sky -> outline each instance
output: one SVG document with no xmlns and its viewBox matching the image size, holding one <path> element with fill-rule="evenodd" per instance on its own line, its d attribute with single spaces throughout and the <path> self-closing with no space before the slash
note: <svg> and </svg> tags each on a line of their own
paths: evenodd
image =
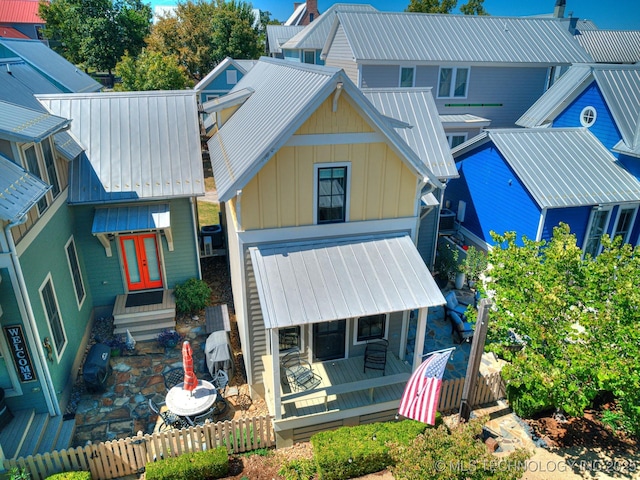
<svg viewBox="0 0 640 480">
<path fill-rule="evenodd" d="M 567 0 L 565 16 L 573 11 L 573 16 L 594 21 L 600 29 L 629 29 L 640 30 L 640 0 Z M 544 14 L 553 12 L 555 0 L 484 0 L 484 7 L 490 15 L 499 16 L 523 16 Z M 294 0 L 245 0 L 255 8 L 271 12 L 271 16 L 284 23 L 293 12 Z M 360 3 L 369 4 L 381 11 L 404 11 L 410 0 L 340 0 L 340 3 Z M 318 0 L 318 8 L 321 13 L 338 1 L 334 0 Z M 159 5 L 175 5 L 177 0 L 151 0 L 152 7 Z M 458 5 L 464 4 L 467 0 L 458 0 Z"/>
</svg>

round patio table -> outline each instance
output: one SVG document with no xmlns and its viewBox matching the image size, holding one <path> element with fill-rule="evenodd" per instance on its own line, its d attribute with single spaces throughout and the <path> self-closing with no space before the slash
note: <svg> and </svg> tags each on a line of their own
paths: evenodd
<svg viewBox="0 0 640 480">
<path fill-rule="evenodd" d="M 193 417 L 203 413 L 210 409 L 216 401 L 218 393 L 214 385 L 207 381 L 199 379 L 197 388 L 191 392 L 183 389 L 183 383 L 180 383 L 170 389 L 166 397 L 166 404 L 170 411 L 182 417 Z"/>
</svg>

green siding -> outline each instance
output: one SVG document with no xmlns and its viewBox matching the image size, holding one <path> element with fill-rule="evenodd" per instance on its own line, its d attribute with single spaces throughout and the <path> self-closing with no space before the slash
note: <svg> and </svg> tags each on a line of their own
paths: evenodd
<svg viewBox="0 0 640 480">
<path fill-rule="evenodd" d="M 56 360 L 55 352 L 53 361 L 48 363 L 52 379 L 56 392 L 60 393 L 66 385 L 76 356 L 80 349 L 82 339 L 91 317 L 92 302 L 91 293 L 85 282 L 86 299 L 79 310 L 65 248 L 74 230 L 74 221 L 73 212 L 64 204 L 20 257 L 20 262 L 41 341 L 46 337 L 52 338 L 39 289 L 50 273 L 67 341 L 67 344 L 62 353 L 62 357 Z M 75 240 L 82 275 L 86 282 L 87 275 L 85 256 Z"/>
</svg>

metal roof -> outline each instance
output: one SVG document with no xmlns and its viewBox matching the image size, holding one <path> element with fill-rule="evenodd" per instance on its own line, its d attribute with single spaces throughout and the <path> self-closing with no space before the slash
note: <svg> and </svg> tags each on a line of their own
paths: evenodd
<svg viewBox="0 0 640 480">
<path fill-rule="evenodd" d="M 39 142 L 69 125 L 71 120 L 42 111 L 32 109 L 6 102 L 0 100 L 0 138 L 17 142 Z"/>
<path fill-rule="evenodd" d="M 397 133 L 402 137 L 435 176 L 442 179 L 449 178 L 458 178 L 458 174 L 445 133 L 439 118 L 436 105 L 431 92 L 431 88 L 410 88 L 403 89 L 396 88 L 392 89 L 362 89 L 365 95 L 381 113 L 392 118 L 408 123 L 412 128 L 396 128 Z"/>
<path fill-rule="evenodd" d="M 491 122 L 491 120 L 478 116 L 470 114 L 448 114 L 444 115 L 439 115 L 440 120 L 444 128 L 463 127 L 475 127 L 479 128 L 488 126 Z"/>
<path fill-rule="evenodd" d="M 112 202 L 136 199 L 160 199 L 200 195 L 204 194 L 203 175 L 196 94 L 193 90 L 179 91 L 127 92 L 84 94 L 39 95 L 38 99 L 48 110 L 73 119 L 70 132 L 86 151 L 71 163 L 70 178 L 69 203 L 89 203 Z"/>
<path fill-rule="evenodd" d="M 57 151 L 65 158 L 69 161 L 73 160 L 80 155 L 83 151 L 83 149 L 67 131 L 63 131 L 65 132 L 60 132 L 54 135 L 54 141 Z"/>
<path fill-rule="evenodd" d="M 314 49 L 319 50 L 323 48 L 333 24 L 335 17 L 337 11 L 346 12 L 375 12 L 379 11 L 372 6 L 367 4 L 357 4 L 335 3 L 318 18 L 288 40 L 285 44 L 280 46 L 284 49 Z"/>
<path fill-rule="evenodd" d="M 437 306 L 445 303 L 443 296 L 409 236 L 402 236 L 356 238 L 259 246 L 249 248 L 256 278 L 265 327 L 269 329 L 316 323 L 348 318 Z"/>
<path fill-rule="evenodd" d="M 301 21 L 303 16 L 306 11 L 306 2 L 301 3 L 295 3 L 294 5 L 295 9 L 291 16 L 285 21 L 285 26 L 297 25 Z"/>
<path fill-rule="evenodd" d="M 640 182 L 618 163 L 609 150 L 586 128 L 553 128 L 551 129 L 521 129 L 487 130 L 488 136 L 541 208 L 554 208 L 630 202 L 637 202 L 640 197 Z"/>
<path fill-rule="evenodd" d="M 391 148 L 418 175 L 429 178 L 433 185 L 440 186 L 439 182 L 418 157 L 345 74 L 339 69 L 268 58 L 263 57 L 250 72 L 242 78 L 230 94 L 243 89 L 251 88 L 255 91 L 233 114 L 208 142 L 209 151 L 219 197 L 223 201 L 227 201 L 235 195 L 289 139 L 293 134 L 335 90 L 338 84 L 342 83 L 343 95 L 348 95 L 355 105 L 377 131 L 386 137 Z"/>
<path fill-rule="evenodd" d="M 221 62 L 196 84 L 193 88 L 194 91 L 199 92 L 205 89 L 208 84 L 230 66 L 233 66 L 244 75 L 246 72 L 245 68 L 236 61 L 230 57 L 225 57 Z"/>
<path fill-rule="evenodd" d="M 0 220 L 9 222 L 13 222 L 19 220 L 24 215 L 42 198 L 51 187 L 38 178 L 23 169 L 4 156 L 0 155 Z"/>
<path fill-rule="evenodd" d="M 245 73 L 249 71 L 256 64 L 258 60 L 252 59 L 234 59 L 234 60 L 239 66 L 243 68 Z"/>
<path fill-rule="evenodd" d="M 267 36 L 269 52 L 273 54 L 277 54 L 282 53 L 281 46 L 299 32 L 305 28 L 305 26 L 291 25 L 267 25 Z M 321 15 L 318 21 L 323 16 Z"/>
<path fill-rule="evenodd" d="M 564 25 L 556 19 L 439 14 L 342 12 L 338 11 L 333 29 L 339 25 L 343 27 L 354 58 L 359 63 L 377 63 L 405 61 L 425 64 L 462 63 L 484 63 L 538 65 L 546 66 L 590 62 L 591 58 L 573 38 Z M 334 36 L 330 34 L 322 52 L 325 56 Z"/>
<path fill-rule="evenodd" d="M 209 113 L 214 113 L 233 106 L 241 104 L 255 92 L 252 88 L 243 88 L 238 90 L 235 90 L 224 96 L 215 98 L 204 103 L 202 107 L 204 112 Z"/>
<path fill-rule="evenodd" d="M 640 62 L 640 30 L 582 30 L 576 33 L 575 38 L 580 44 L 592 57 L 594 62 L 601 63 L 635 63 Z"/>
<path fill-rule="evenodd" d="M 13 38 L 17 38 L 26 39 L 31 38 L 19 31 L 14 28 L 5 26 L 0 26 L 0 37 Z"/>
<path fill-rule="evenodd" d="M 45 111 L 41 104 L 34 97 L 34 93 L 63 93 L 36 70 L 22 60 L 18 59 L 13 60 L 0 60 L 0 100 L 1 100 L 38 110 Z"/>
<path fill-rule="evenodd" d="M 77 93 L 84 92 L 93 92 L 101 90 L 102 85 L 94 80 L 88 75 L 55 52 L 43 43 L 37 40 L 28 40 L 0 38 L 0 44 L 13 52 L 28 63 L 68 91 Z"/>
<path fill-rule="evenodd" d="M 7 23 L 44 24 L 44 20 L 38 15 L 39 3 L 37 0 L 2 0 L 0 3 L 0 22 Z"/>
<path fill-rule="evenodd" d="M 154 204 L 100 208 L 96 208 L 92 228 L 92 234 L 142 231 L 149 230 L 157 230 L 171 227 L 170 218 L 170 205 L 164 204 Z"/>
</svg>

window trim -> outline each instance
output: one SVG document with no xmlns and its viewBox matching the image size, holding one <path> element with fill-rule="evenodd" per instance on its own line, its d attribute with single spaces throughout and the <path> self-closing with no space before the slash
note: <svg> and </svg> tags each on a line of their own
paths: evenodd
<svg viewBox="0 0 640 480">
<path fill-rule="evenodd" d="M 350 198 L 350 186 L 351 166 L 351 162 L 330 162 L 328 163 L 318 163 L 314 164 L 313 193 L 313 224 L 318 226 L 318 180 L 319 170 L 326 168 L 346 167 L 345 198 L 345 218 L 344 222 L 331 222 L 334 223 L 345 223 L 349 222 Z M 322 223 L 323 225 L 329 223 Z"/>
<path fill-rule="evenodd" d="M 583 258 L 587 252 L 587 248 L 591 235 L 590 233 L 592 228 L 595 215 L 600 212 L 606 212 L 607 216 L 604 225 L 605 225 L 602 233 L 598 241 L 598 246 L 597 251 L 594 257 L 600 254 L 602 247 L 601 239 L 603 234 L 607 233 L 610 222 L 612 207 L 608 205 L 608 206 L 595 207 L 591 210 L 589 219 L 585 233 L 585 237 L 583 241 L 582 252 L 583 250 Z"/>
<path fill-rule="evenodd" d="M 414 66 L 400 66 L 399 68 L 398 87 L 401 88 L 411 88 L 415 87 L 416 77 L 416 67 Z M 402 76 L 403 70 L 412 70 L 412 84 L 409 86 L 403 86 L 402 83 Z"/>
<path fill-rule="evenodd" d="M 304 352 L 306 347 L 305 336 L 305 332 L 304 325 L 293 325 L 289 327 L 278 328 L 278 335 L 280 334 L 280 330 L 287 328 L 299 328 L 299 344 L 298 349 L 299 347 L 300 352 Z M 291 351 L 291 349 L 284 350 L 280 350 L 280 347 L 278 343 L 278 351 L 279 355 L 283 356 Z M 295 348 L 297 347 L 293 347 L 291 348 Z"/>
<path fill-rule="evenodd" d="M 233 69 L 229 69 L 225 71 L 226 75 L 226 81 L 228 85 L 234 85 L 238 83 L 238 71 Z"/>
<path fill-rule="evenodd" d="M 317 65 L 316 50 L 304 49 L 301 54 L 302 56 L 301 60 L 303 64 L 313 65 Z M 309 63 L 305 61 L 306 59 L 306 54 L 310 52 L 313 56 L 313 63 Z"/>
<path fill-rule="evenodd" d="M 639 204 L 627 204 L 623 205 L 619 205 L 617 211 L 611 235 L 612 239 L 615 238 L 617 229 L 621 214 L 623 210 L 633 210 L 630 223 L 630 227 L 626 235 L 623 239 L 623 243 L 629 243 L 630 238 L 633 231 L 634 225 L 637 217 L 638 209 Z"/>
<path fill-rule="evenodd" d="M 452 66 L 441 66 L 438 71 L 437 84 L 437 99 L 466 99 L 468 96 L 468 92 L 470 81 L 470 75 L 471 67 L 467 66 L 454 67 Z M 443 69 L 452 69 L 452 77 L 451 82 L 449 86 L 449 90 L 448 95 L 440 95 L 440 83 L 441 73 Z M 463 96 L 456 96 L 451 93 L 455 93 L 455 85 L 457 78 L 458 74 L 458 70 L 467 70 L 467 75 L 465 87 L 465 91 Z"/>
<path fill-rule="evenodd" d="M 457 144 L 459 145 L 467 141 L 468 139 L 468 132 L 462 132 L 458 133 L 446 133 L 446 136 L 449 147 L 452 149 L 454 148 L 453 143 L 453 137 L 463 137 L 464 139 L 461 143 Z"/>
<path fill-rule="evenodd" d="M 47 321 L 47 325 L 49 333 L 49 337 L 54 347 L 52 351 L 55 355 L 58 364 L 65 351 L 68 344 L 68 336 L 67 336 L 64 323 L 51 273 L 49 272 L 40 286 L 39 291 L 41 301 L 44 315 Z M 48 314 L 43 292 L 47 284 L 50 284 L 53 297 L 58 316 L 58 320 L 60 324 L 61 331 L 64 338 L 64 342 L 59 350 L 54 337 L 50 319 Z"/>
<path fill-rule="evenodd" d="M 368 341 L 372 341 L 384 339 L 388 340 L 389 326 L 390 313 L 376 313 L 376 314 L 361 316 L 363 317 L 354 317 L 352 322 L 353 326 L 353 345 L 365 345 Z M 361 318 L 373 316 L 377 316 L 378 315 L 384 315 L 384 333 L 382 337 L 373 339 L 362 340 L 358 340 L 358 325 Z"/>
<path fill-rule="evenodd" d="M 590 105 L 588 105 L 583 108 L 580 114 L 580 124 L 584 127 L 590 128 L 594 125 L 597 119 L 597 112 L 596 108 Z M 586 113 L 590 113 L 588 112 L 592 112 L 593 116 L 591 121 L 587 122 L 584 117 Z"/>
<path fill-rule="evenodd" d="M 65 254 L 69 268 L 70 274 L 71 279 L 73 284 L 73 288 L 79 310 L 81 309 L 84 302 L 87 296 L 85 283 L 82 274 L 77 253 L 77 247 L 75 243 L 73 234 L 66 243 L 64 249 L 65 247 Z M 76 265 L 78 269 L 78 278 L 80 282 L 80 286 L 82 287 L 83 295 L 82 299 L 78 299 L 77 289 L 76 278 L 74 274 L 68 249 L 70 244 L 73 244 L 73 247 Z"/>
<path fill-rule="evenodd" d="M 46 172 L 47 178 L 47 183 L 52 187 L 50 190 L 52 199 L 55 200 L 59 196 L 61 192 L 60 183 L 60 178 L 58 170 L 56 163 L 56 152 L 54 144 L 50 136 L 39 143 L 42 156 L 42 163 Z M 53 169 L 53 173 L 55 177 L 55 186 L 59 192 L 54 196 L 53 191 L 54 184 L 50 175 L 49 174 L 49 170 L 47 167 L 46 157 L 44 151 L 43 145 L 45 142 L 48 143 L 50 150 Z"/>
<path fill-rule="evenodd" d="M 48 185 L 47 174 L 45 166 L 43 161 L 41 149 L 37 148 L 37 143 L 32 142 L 21 145 L 20 150 L 20 154 L 23 168 L 28 172 L 34 175 Z M 38 217 L 41 217 L 48 209 L 52 202 L 50 195 L 50 188 L 41 199 L 36 203 L 36 210 L 38 213 Z M 32 148 L 35 153 L 38 172 L 35 172 L 31 170 L 26 152 Z M 40 209 L 40 203 L 44 201 L 46 204 L 45 208 Z"/>
</svg>

